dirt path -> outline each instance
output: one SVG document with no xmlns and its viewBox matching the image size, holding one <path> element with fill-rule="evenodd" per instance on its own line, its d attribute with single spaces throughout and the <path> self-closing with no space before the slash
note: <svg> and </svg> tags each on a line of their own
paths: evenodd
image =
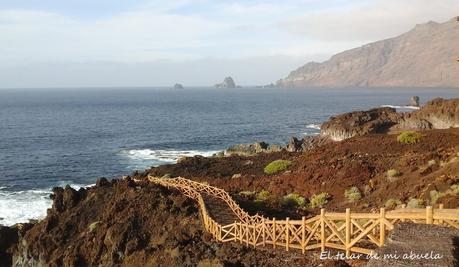
<svg viewBox="0 0 459 267">
<path fill-rule="evenodd" d="M 210 195 L 206 194 L 203 193 L 202 195 L 210 216 L 220 224 L 225 225 L 233 223 L 236 221 L 240 221 L 239 219 L 226 203 L 223 200 Z"/>
</svg>

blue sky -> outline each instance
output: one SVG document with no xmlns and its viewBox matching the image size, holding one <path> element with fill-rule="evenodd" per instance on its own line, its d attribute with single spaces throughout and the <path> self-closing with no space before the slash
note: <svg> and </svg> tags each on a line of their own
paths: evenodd
<svg viewBox="0 0 459 267">
<path fill-rule="evenodd" d="M 273 1 L 169 0 L 165 1 L 131 0 L 0 0 L 0 88 L 19 87 L 135 86 L 163 86 L 179 82 L 189 85 L 209 85 L 220 81 L 224 76 L 231 75 L 241 84 L 260 84 L 273 82 L 310 60 L 321 61 L 338 52 L 373 41 L 394 36 L 409 30 L 416 24 L 434 20 L 442 22 L 454 17 L 459 7 L 458 0 L 433 1 L 429 0 L 295 0 Z"/>
</svg>

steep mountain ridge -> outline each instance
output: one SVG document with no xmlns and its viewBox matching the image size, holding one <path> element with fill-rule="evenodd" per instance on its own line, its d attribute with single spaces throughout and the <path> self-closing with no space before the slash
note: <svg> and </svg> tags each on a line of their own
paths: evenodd
<svg viewBox="0 0 459 267">
<path fill-rule="evenodd" d="M 455 18 L 443 23 L 431 22 L 416 25 L 412 30 L 396 37 L 375 42 L 334 55 L 328 60 L 321 63 L 311 62 L 293 71 L 285 78 L 278 81 L 277 85 L 283 87 L 301 87 L 305 86 L 334 87 L 366 86 L 371 87 L 455 87 L 459 86 L 459 65 L 455 60 L 459 55 L 459 24 Z"/>
</svg>

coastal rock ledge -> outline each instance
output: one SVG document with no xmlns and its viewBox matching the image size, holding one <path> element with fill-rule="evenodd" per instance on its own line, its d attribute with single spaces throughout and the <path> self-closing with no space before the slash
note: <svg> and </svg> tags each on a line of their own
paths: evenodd
<svg viewBox="0 0 459 267">
<path fill-rule="evenodd" d="M 395 109 L 387 107 L 371 109 L 367 111 L 356 111 L 332 117 L 321 126 L 321 136 L 329 138 L 335 141 L 339 141 L 356 136 L 374 133 L 395 133 L 408 130 L 422 131 L 422 130 L 455 128 L 459 127 L 459 98 L 453 99 L 447 99 L 437 98 L 428 102 L 420 109 L 413 112 L 397 113 Z"/>
</svg>

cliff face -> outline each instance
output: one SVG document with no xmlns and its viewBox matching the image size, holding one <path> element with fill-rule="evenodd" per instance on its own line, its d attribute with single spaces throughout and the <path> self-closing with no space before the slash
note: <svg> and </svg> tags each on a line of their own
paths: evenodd
<svg viewBox="0 0 459 267">
<path fill-rule="evenodd" d="M 291 72 L 288 77 L 278 81 L 278 85 L 284 87 L 295 87 L 312 86 L 345 87 L 351 86 L 386 87 L 455 87 L 459 86 L 459 65 L 455 60 L 459 55 L 459 47 L 457 43 L 459 36 L 459 24 L 455 18 L 443 23 L 430 22 L 418 25 L 408 32 L 396 37 L 372 43 L 334 55 L 328 60 L 322 63 L 311 62 Z"/>
</svg>

